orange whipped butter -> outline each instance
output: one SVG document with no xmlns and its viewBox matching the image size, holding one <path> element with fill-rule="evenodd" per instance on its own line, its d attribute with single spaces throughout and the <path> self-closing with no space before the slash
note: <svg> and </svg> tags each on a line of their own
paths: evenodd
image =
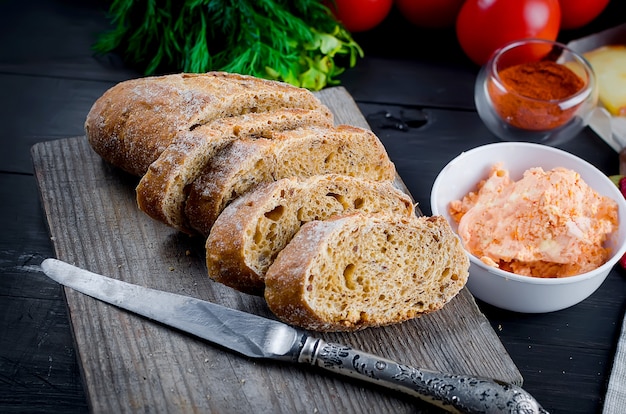
<svg viewBox="0 0 626 414">
<path fill-rule="evenodd" d="M 502 168 L 502 162 L 493 166 L 488 178 L 478 183 L 476 191 L 472 191 L 460 200 L 452 201 L 449 206 L 450 214 L 458 224 L 458 233 L 467 249 L 486 264 L 521 275 L 540 277 L 565 277 L 579 274 L 595 269 L 608 260 L 610 252 L 604 245 L 605 240 L 618 226 L 618 204 L 612 199 L 598 194 L 584 182 L 577 172 L 564 168 L 555 168 L 546 172 L 541 168 L 529 168 L 518 181 L 511 180 L 508 171 Z"/>
</svg>

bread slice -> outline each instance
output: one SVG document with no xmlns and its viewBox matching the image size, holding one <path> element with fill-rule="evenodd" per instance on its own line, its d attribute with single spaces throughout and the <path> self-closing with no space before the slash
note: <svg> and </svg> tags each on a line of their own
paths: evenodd
<svg viewBox="0 0 626 414">
<path fill-rule="evenodd" d="M 341 125 L 333 128 L 328 128 L 313 126 L 280 132 L 273 131 L 271 139 L 239 139 L 230 143 L 211 160 L 207 169 L 190 185 L 186 205 L 185 213 L 191 227 L 204 236 L 208 236 L 213 225 L 218 216 L 229 203 L 257 185 L 289 177 L 309 177 L 315 175 L 334 173 L 338 174 L 361 177 L 376 181 L 395 180 L 395 168 L 378 137 L 366 129 L 345 125 Z"/>
<path fill-rule="evenodd" d="M 294 108 L 286 108 L 268 112 L 254 113 L 219 119 L 186 132 L 180 133 L 152 164 L 140 181 L 136 191 L 139 208 L 153 218 L 191 235 L 196 232 L 187 224 L 185 213 L 186 189 L 200 174 L 215 154 L 230 142 L 239 138 L 257 136 L 271 137 L 271 131 L 281 131 L 311 125 L 329 127 L 333 126 L 333 118 L 329 111 L 309 110 Z"/>
<path fill-rule="evenodd" d="M 313 221 L 305 224 L 286 247 L 280 252 L 265 276 L 265 298 L 270 308 L 279 319 L 302 328 L 317 331 L 349 331 L 401 322 L 441 308 L 447 303 L 464 287 L 468 276 L 469 260 L 459 240 L 442 216 L 405 218 L 389 215 L 369 215 L 358 213 L 323 221 Z"/>
<path fill-rule="evenodd" d="M 104 160 L 137 176 L 142 176 L 149 166 L 180 132 L 192 130 L 215 119 L 256 112 L 266 112 L 286 107 L 329 111 L 310 91 L 280 82 L 266 80 L 250 76 L 221 72 L 211 72 L 200 74 L 177 74 L 139 78 L 121 82 L 106 91 L 92 106 L 85 121 L 85 133 L 92 147 Z"/>
<path fill-rule="evenodd" d="M 283 249 L 304 223 L 316 220 L 325 220 L 335 215 L 356 212 L 385 212 L 409 218 L 415 214 L 414 205 L 411 198 L 388 181 L 375 181 L 335 174 L 329 174 L 300 179 L 296 178 L 287 178 L 263 185 L 241 196 L 223 210 L 216 221 L 206 242 L 206 261 L 209 274 L 214 280 L 244 292 L 254 294 L 262 294 L 265 286 L 264 279 L 266 272 L 278 253 Z"/>
</svg>

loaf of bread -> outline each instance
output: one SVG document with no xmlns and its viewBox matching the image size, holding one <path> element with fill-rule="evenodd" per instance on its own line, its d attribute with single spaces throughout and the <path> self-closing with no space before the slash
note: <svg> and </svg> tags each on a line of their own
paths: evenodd
<svg viewBox="0 0 626 414">
<path fill-rule="evenodd" d="M 278 318 L 291 324 L 315 331 L 348 331 L 397 323 L 440 309 L 462 289 L 468 277 L 469 260 L 457 237 L 442 216 L 408 218 L 385 214 L 371 215 L 356 213 L 327 220 L 307 222 L 279 254 L 265 275 L 265 298 L 271 310 Z"/>
<path fill-rule="evenodd" d="M 189 234 L 197 233 L 188 225 L 185 213 L 185 205 L 187 197 L 187 188 L 201 173 L 207 166 L 212 158 L 229 143 L 239 138 L 265 137 L 272 138 L 272 131 L 281 131 L 313 125 L 333 127 L 333 118 L 331 112 L 324 110 L 313 110 L 294 108 L 285 108 L 273 111 L 253 113 L 225 118 L 221 118 L 188 131 L 181 132 L 150 166 L 146 174 L 142 177 L 136 190 L 139 208 L 153 218 Z"/>
<path fill-rule="evenodd" d="M 238 198 L 221 213 L 215 223 L 206 242 L 206 259 L 209 276 L 215 280 L 243 292 L 262 295 L 265 285 L 264 278 L 267 270 L 277 255 L 289 242 L 303 224 L 315 220 L 326 220 L 333 216 L 359 211 L 371 213 L 384 212 L 410 218 L 415 214 L 413 202 L 408 195 L 394 187 L 391 181 L 375 181 L 343 175 L 330 174 L 313 176 L 305 179 L 286 178 L 260 186 Z"/>
<path fill-rule="evenodd" d="M 85 123 L 85 132 L 91 146 L 105 161 L 141 178 L 136 190 L 139 208 L 153 218 L 186 233 L 206 236 L 207 268 L 212 279 L 247 293 L 264 295 L 271 310 L 283 321 L 303 328 L 322 331 L 348 331 L 400 322 L 440 308 L 464 287 L 470 262 L 447 222 L 442 217 L 416 217 L 411 198 L 393 186 L 398 178 L 395 168 L 379 138 L 369 130 L 347 125 L 335 126 L 332 113 L 312 92 L 283 83 L 223 72 L 202 74 L 179 74 L 141 78 L 119 83 L 104 93 L 92 106 Z"/>
<path fill-rule="evenodd" d="M 266 80 L 250 76 L 221 72 L 210 72 L 201 74 L 177 74 L 140 78 L 121 82 L 109 89 L 95 102 L 87 116 L 85 124 L 86 135 L 92 147 L 100 156 L 111 164 L 138 176 L 144 175 L 150 164 L 155 161 L 179 133 L 189 131 L 214 120 L 248 113 L 267 112 L 287 107 L 325 111 L 329 111 L 310 91 L 284 83 Z"/>
<path fill-rule="evenodd" d="M 380 140 L 370 130 L 346 125 L 330 128 L 312 126 L 285 131 L 273 131 L 271 139 L 263 138 L 243 138 L 231 142 L 210 161 L 207 169 L 190 185 L 185 208 L 185 214 L 191 227 L 204 236 L 208 236 L 213 225 L 218 216 L 229 203 L 261 183 L 265 183 L 288 177 L 308 177 L 316 175 L 333 173 L 360 177 L 378 181 L 393 181 L 396 175 L 396 170 Z"/>
</svg>

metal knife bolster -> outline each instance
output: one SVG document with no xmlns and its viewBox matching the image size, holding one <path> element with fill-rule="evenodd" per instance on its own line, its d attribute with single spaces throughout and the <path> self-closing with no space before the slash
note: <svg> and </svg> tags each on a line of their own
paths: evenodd
<svg viewBox="0 0 626 414">
<path fill-rule="evenodd" d="M 493 380 L 461 375 L 443 373 L 419 369 L 357 350 L 345 345 L 330 343 L 318 338 L 306 337 L 297 361 L 319 367 L 415 396 L 450 412 L 467 413 L 515 413 L 524 414 L 537 413 L 548 414 L 530 394 L 518 386 Z"/>
</svg>

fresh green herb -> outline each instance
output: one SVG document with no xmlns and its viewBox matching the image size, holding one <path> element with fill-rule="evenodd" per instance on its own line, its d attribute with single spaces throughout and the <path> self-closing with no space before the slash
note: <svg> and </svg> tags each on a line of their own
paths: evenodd
<svg viewBox="0 0 626 414">
<path fill-rule="evenodd" d="M 116 52 L 120 54 L 126 63 L 149 75 L 176 72 L 203 72 L 217 70 L 251 75 L 283 81 L 315 91 L 340 82 L 335 78 L 346 69 L 346 65 L 353 67 L 363 51 L 350 34 L 333 16 L 327 7 L 318 0 L 113 0 L 109 12 L 114 30 L 101 34 L 93 48 L 100 53 Z"/>
</svg>

